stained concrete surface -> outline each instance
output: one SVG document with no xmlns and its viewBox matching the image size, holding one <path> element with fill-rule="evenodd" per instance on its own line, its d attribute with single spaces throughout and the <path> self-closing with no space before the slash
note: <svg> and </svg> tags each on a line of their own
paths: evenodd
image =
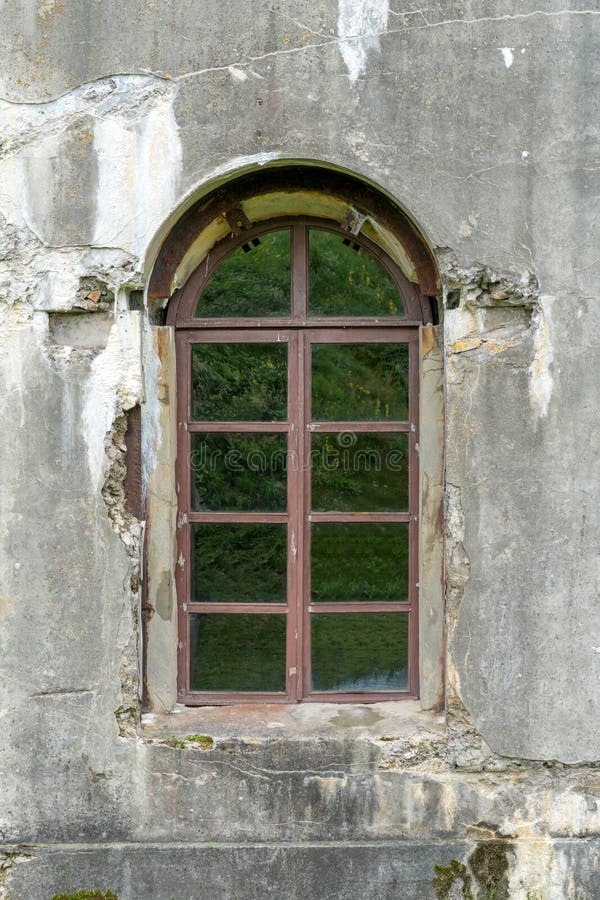
<svg viewBox="0 0 600 900">
<path fill-rule="evenodd" d="M 45 897 L 46 888 L 91 887 L 110 865 L 123 898 L 142 896 L 153 879 L 156 897 L 167 896 L 175 865 L 181 861 L 181 895 L 196 896 L 199 864 L 206 882 L 222 893 L 223 857 L 233 881 L 236 859 L 269 873 L 269 884 L 281 885 L 285 867 L 310 870 L 296 890 L 320 891 L 324 871 L 340 872 L 333 896 L 351 896 L 364 871 L 381 892 L 432 894 L 433 862 L 467 861 L 474 841 L 508 840 L 511 897 L 597 897 L 599 714 L 597 408 L 598 192 L 598 8 L 583 2 L 437 2 L 415 10 L 382 1 L 254 4 L 204 4 L 105 0 L 82 4 L 6 0 L 2 7 L 0 193 L 0 361 L 3 403 L 0 497 L 0 692 L 0 830 L 6 862 L 0 896 Z M 339 167 L 373 183 L 411 213 L 436 255 L 447 300 L 443 324 L 446 695 L 445 725 L 412 712 L 380 735 L 372 712 L 283 712 L 289 725 L 261 738 L 256 712 L 240 714 L 238 735 L 220 711 L 192 727 L 215 734 L 213 750 L 172 746 L 140 725 L 142 682 L 139 579 L 142 527 L 128 516 L 119 489 L 119 418 L 138 402 L 144 409 L 144 467 L 153 490 L 169 456 L 172 392 L 146 314 L 128 310 L 128 292 L 143 289 L 162 238 L 185 205 L 228 177 L 287 159 Z M 54 317 L 78 311 L 86 278 L 112 298 L 110 307 L 73 326 Z M 172 702 L 175 646 L 168 628 L 153 645 L 165 704 Z M 174 485 L 161 482 L 165 556 L 151 576 L 173 565 L 168 531 Z M 22 841 L 41 845 L 30 861 L 14 858 Z M 248 891 L 267 889 L 258 874 L 248 876 Z M 360 850 L 362 840 L 390 841 L 394 844 Z M 234 842 L 222 851 L 201 846 L 204 841 Z M 243 848 L 279 840 L 278 851 Z M 313 739 L 299 734 L 313 716 Z M 319 849 L 297 850 L 301 841 L 319 842 Z"/>
</svg>

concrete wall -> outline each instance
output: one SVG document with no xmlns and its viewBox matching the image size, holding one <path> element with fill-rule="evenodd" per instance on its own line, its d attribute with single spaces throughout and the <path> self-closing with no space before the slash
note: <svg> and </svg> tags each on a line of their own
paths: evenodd
<svg viewBox="0 0 600 900">
<path fill-rule="evenodd" d="M 598 338 L 598 47 L 600 12 L 594 3 L 520 0 L 434 0 L 423 9 L 381 0 L 255 3 L 148 0 L 3 0 L 0 81 L 0 360 L 3 406 L 0 500 L 0 897 L 25 900 L 86 888 L 112 889 L 121 897 L 433 897 L 462 895 L 600 898 L 598 833 L 600 660 L 597 455 Z M 143 525 L 128 512 L 123 488 L 126 412 L 142 403 L 145 483 L 163 485 L 153 508 L 163 525 L 172 515 L 172 494 L 158 470 L 170 455 L 168 344 L 141 310 L 131 310 L 130 291 L 144 289 L 159 245 L 184 204 L 230 175 L 286 160 L 307 160 L 347 170 L 376 185 L 411 213 L 435 252 L 444 283 L 446 711 L 443 717 L 414 709 L 385 714 L 305 712 L 284 729 L 185 713 L 141 725 L 141 593 Z M 166 707 L 172 702 L 172 643 L 164 631 L 158 657 Z M 171 548 L 160 541 L 165 559 L 151 561 L 148 578 L 169 581 Z M 210 733 L 215 746 L 202 750 L 184 737 Z M 170 616 L 168 584 L 162 609 Z"/>
</svg>

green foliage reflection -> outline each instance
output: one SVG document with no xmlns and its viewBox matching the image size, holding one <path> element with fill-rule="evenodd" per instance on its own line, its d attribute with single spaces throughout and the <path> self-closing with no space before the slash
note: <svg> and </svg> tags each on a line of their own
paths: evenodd
<svg viewBox="0 0 600 900">
<path fill-rule="evenodd" d="M 312 526 L 311 555 L 311 595 L 313 602 L 392 601 L 406 601 L 408 597 L 408 526 L 403 524 L 317 524 Z"/>
<path fill-rule="evenodd" d="M 285 690 L 285 641 L 286 615 L 210 614 L 193 614 L 191 618 L 191 690 L 248 692 L 256 691 L 281 692 Z"/>
<path fill-rule="evenodd" d="M 286 552 L 287 530 L 286 525 L 256 524 L 194 524 L 192 528 L 192 589 L 191 594 L 193 602 L 286 602 Z"/>
<path fill-rule="evenodd" d="M 285 421 L 287 413 L 287 344 L 197 343 L 192 345 L 192 416 L 196 421 Z"/>
<path fill-rule="evenodd" d="M 362 344 L 314 344 L 312 351 L 312 420 L 327 421 L 385 421 L 389 420 L 404 421 L 408 418 L 408 345 L 395 343 L 366 343 Z"/>
<path fill-rule="evenodd" d="M 268 233 L 261 236 L 257 245 L 252 242 L 238 248 L 224 258 L 215 270 L 199 298 L 195 313 L 195 317 L 229 317 L 288 316 L 290 312 L 290 232 L 286 230 Z"/>
<path fill-rule="evenodd" d="M 285 512 L 287 507 L 286 469 L 287 465 L 287 436 L 280 434 L 230 433 L 197 433 L 192 436 L 191 474 L 192 478 L 192 502 L 194 510 L 230 511 Z"/>
<path fill-rule="evenodd" d="M 312 228 L 309 234 L 310 315 L 315 316 L 402 316 L 404 312 L 402 300 L 395 285 L 380 264 L 362 246 L 357 252 L 351 243 L 346 244 L 340 235 Z"/>
<path fill-rule="evenodd" d="M 339 434 L 313 433 L 311 449 L 312 479 L 312 509 L 316 511 L 360 511 L 365 512 L 404 511 L 408 510 L 408 440 L 406 434 L 359 433 L 344 432 Z"/>
</svg>

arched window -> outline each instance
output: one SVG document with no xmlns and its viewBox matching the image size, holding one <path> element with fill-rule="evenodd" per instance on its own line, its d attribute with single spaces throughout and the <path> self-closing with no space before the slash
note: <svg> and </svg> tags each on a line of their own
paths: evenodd
<svg viewBox="0 0 600 900">
<path fill-rule="evenodd" d="M 222 240 L 188 278 L 169 314 L 176 331 L 178 410 L 177 488 L 178 505 L 179 696 L 187 704 L 257 701 L 341 700 L 354 701 L 397 698 L 418 695 L 418 463 L 419 418 L 418 329 L 428 319 L 419 290 L 377 244 L 326 219 L 282 218 L 251 226 Z"/>
</svg>

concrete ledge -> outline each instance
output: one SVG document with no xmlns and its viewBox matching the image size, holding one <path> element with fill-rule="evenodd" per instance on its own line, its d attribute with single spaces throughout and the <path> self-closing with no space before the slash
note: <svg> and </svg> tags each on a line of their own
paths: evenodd
<svg viewBox="0 0 600 900">
<path fill-rule="evenodd" d="M 187 707 L 179 705 L 169 714 L 148 713 L 143 716 L 143 738 L 161 740 L 170 736 L 183 739 L 186 735 L 202 733 L 210 736 L 217 742 L 224 739 L 267 740 L 277 737 L 296 738 L 325 737 L 340 739 L 353 736 L 374 739 L 443 736 L 445 732 L 445 717 L 422 710 L 418 701 L 388 701 L 371 704 L 341 704 L 319 703 L 289 704 L 254 704 L 214 707 Z"/>
<path fill-rule="evenodd" d="M 431 900 L 441 896 L 461 896 L 461 875 L 455 881 L 456 894 L 440 893 L 440 875 L 461 871 L 478 888 L 476 851 L 487 845 L 462 842 L 420 842 L 411 840 L 402 842 L 233 844 L 163 843 L 84 844 L 25 847 L 14 846 L 0 890 L 0 896 L 16 900 L 49 900 L 55 894 L 88 890 L 113 891 L 120 900 L 255 900 L 266 897 L 306 900 Z M 581 900 L 600 896 L 600 840 L 524 841 L 519 846 L 498 843 L 508 863 L 498 897 L 576 897 Z M 522 881 L 519 860 L 528 860 L 541 855 L 548 870 L 540 873 L 539 889 L 545 890 L 544 878 L 549 878 L 554 893 L 530 893 L 530 881 Z M 8 844 L 0 854 L 9 853 Z"/>
</svg>

